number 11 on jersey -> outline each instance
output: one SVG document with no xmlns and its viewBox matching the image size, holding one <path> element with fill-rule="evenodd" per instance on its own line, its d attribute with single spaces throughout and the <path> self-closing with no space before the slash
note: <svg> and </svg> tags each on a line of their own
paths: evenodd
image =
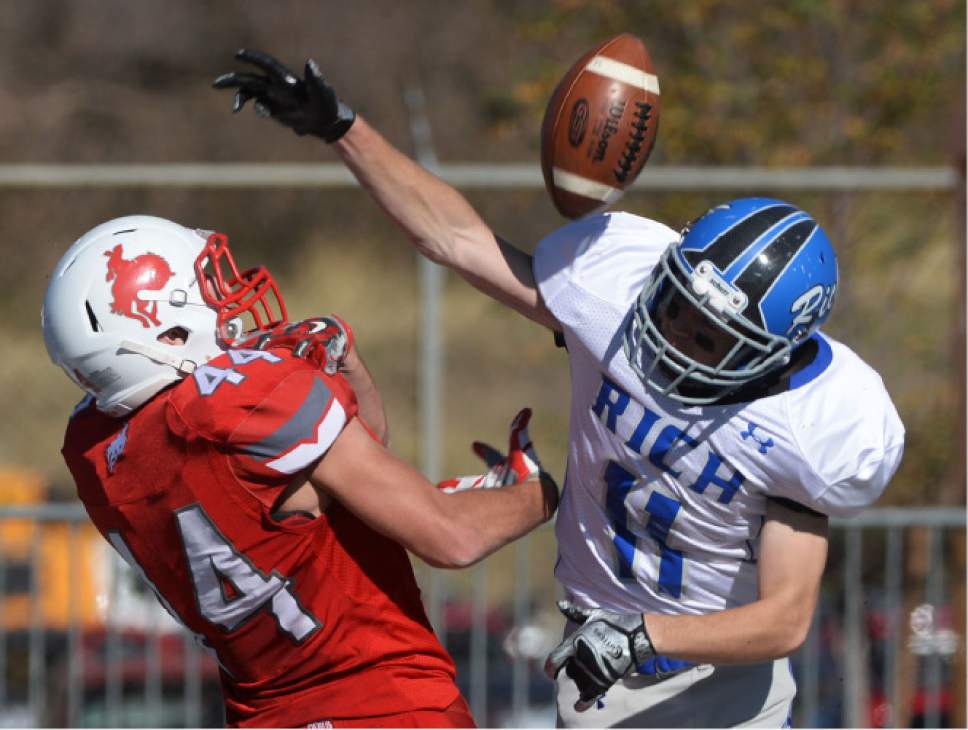
<svg viewBox="0 0 968 730">
<path fill-rule="evenodd" d="M 667 543 L 669 535 L 681 507 L 681 502 L 656 490 L 651 490 L 646 499 L 644 509 L 646 520 L 644 525 L 645 531 L 656 543 L 659 555 L 657 583 L 657 590 L 674 598 L 681 598 L 685 568 L 685 560 L 682 551 L 670 548 Z M 613 543 L 617 552 L 619 577 L 624 580 L 631 580 L 636 578 L 633 568 L 638 550 L 636 534 L 629 526 L 629 521 L 639 516 L 627 507 L 626 501 L 638 478 L 615 461 L 609 461 L 604 474 L 606 486 L 606 506 L 614 531 Z"/>
</svg>

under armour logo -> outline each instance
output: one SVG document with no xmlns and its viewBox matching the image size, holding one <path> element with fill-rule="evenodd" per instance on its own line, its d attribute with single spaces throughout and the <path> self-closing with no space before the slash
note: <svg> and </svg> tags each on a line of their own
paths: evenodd
<svg viewBox="0 0 968 730">
<path fill-rule="evenodd" d="M 752 422 L 748 422 L 748 430 L 741 433 L 741 437 L 745 440 L 751 437 L 758 445 L 759 453 L 766 454 L 769 448 L 775 445 L 773 439 L 768 436 L 764 439 L 759 438 L 754 432 L 758 425 Z"/>
<path fill-rule="evenodd" d="M 106 447 L 105 455 L 109 474 L 113 474 L 118 461 L 122 456 L 127 443 L 128 431 L 128 422 L 125 425 L 113 441 Z"/>
</svg>

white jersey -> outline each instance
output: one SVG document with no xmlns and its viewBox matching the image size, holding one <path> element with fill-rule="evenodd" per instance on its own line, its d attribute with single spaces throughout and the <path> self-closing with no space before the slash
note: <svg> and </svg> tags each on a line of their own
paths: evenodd
<svg viewBox="0 0 968 730">
<path fill-rule="evenodd" d="M 701 614 L 747 604 L 757 599 L 756 560 L 768 497 L 785 498 L 827 515 L 848 515 L 876 501 L 897 468 L 903 449 L 903 427 L 879 376 L 846 346 L 818 333 L 814 361 L 791 377 L 789 390 L 745 404 L 690 407 L 648 390 L 629 365 L 622 344 L 632 307 L 659 256 L 679 235 L 660 223 L 626 213 L 607 213 L 575 221 L 542 240 L 534 256 L 534 272 L 543 301 L 561 324 L 570 360 L 572 392 L 568 465 L 556 526 L 559 549 L 556 576 L 577 603 L 615 611 Z"/>
</svg>

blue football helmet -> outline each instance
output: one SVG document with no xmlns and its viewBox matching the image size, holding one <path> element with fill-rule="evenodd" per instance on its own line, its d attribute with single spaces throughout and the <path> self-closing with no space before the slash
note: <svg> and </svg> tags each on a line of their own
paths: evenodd
<svg viewBox="0 0 968 730">
<path fill-rule="evenodd" d="M 738 388 L 789 363 L 792 351 L 825 322 L 834 300 L 838 281 L 837 257 L 825 233 L 809 214 L 786 202 L 767 198 L 744 198 L 715 207 L 694 222 L 664 252 L 636 302 L 624 344 L 632 368 L 647 385 L 680 402 L 696 405 L 714 403 Z M 729 350 L 716 365 L 704 364 L 676 349 L 662 332 L 659 308 L 677 294 L 729 336 Z"/>
</svg>

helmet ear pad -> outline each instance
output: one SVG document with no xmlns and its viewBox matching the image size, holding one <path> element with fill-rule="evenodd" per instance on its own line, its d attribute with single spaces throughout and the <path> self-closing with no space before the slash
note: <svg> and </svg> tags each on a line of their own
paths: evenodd
<svg viewBox="0 0 968 730">
<path fill-rule="evenodd" d="M 648 385 L 673 398 L 692 404 L 714 403 L 731 392 L 788 364 L 794 347 L 811 335 L 828 316 L 837 287 L 836 255 L 822 230 L 808 214 L 791 205 L 774 199 L 756 198 L 738 200 L 712 209 L 689 226 L 680 239 L 667 247 L 639 296 L 625 334 L 625 351 L 633 368 Z M 686 352 L 664 331 L 658 304 L 673 293 L 705 316 L 701 322 L 721 331 L 734 345 L 714 363 Z"/>
<path fill-rule="evenodd" d="M 111 220 L 87 232 L 68 249 L 53 272 L 45 295 L 42 317 L 45 344 L 53 362 L 63 368 L 69 377 L 96 399 L 99 410 L 120 416 L 137 408 L 162 389 L 193 371 L 196 367 L 221 353 L 230 344 L 218 335 L 219 311 L 204 300 L 196 273 L 196 261 L 207 243 L 208 235 L 159 217 L 136 215 Z M 176 331 L 180 337 L 164 337 Z"/>
</svg>

